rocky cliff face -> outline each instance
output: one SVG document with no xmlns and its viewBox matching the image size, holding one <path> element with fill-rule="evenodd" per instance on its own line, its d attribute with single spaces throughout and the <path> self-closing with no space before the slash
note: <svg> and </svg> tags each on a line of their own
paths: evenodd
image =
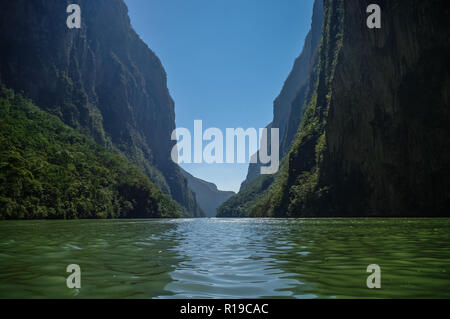
<svg viewBox="0 0 450 319">
<path fill-rule="evenodd" d="M 170 138 L 175 125 L 174 104 L 167 89 L 165 72 L 159 60 L 134 31 L 131 27 L 126 6 L 122 0 L 85 0 L 71 1 L 50 0 L 40 1 L 19 0 L 0 2 L 1 21 L 0 26 L 0 79 L 6 86 L 23 92 L 45 110 L 60 117 L 65 123 L 94 138 L 99 144 L 118 149 L 143 168 L 149 177 L 183 206 L 186 214 L 196 216 L 201 214 L 194 195 L 189 189 L 179 167 L 170 160 L 170 151 L 174 144 Z M 82 29 L 68 29 L 66 25 L 66 8 L 70 2 L 81 6 Z"/>
<path fill-rule="evenodd" d="M 217 212 L 216 211 L 219 206 L 228 199 L 236 193 L 229 191 L 223 191 L 219 190 L 215 184 L 205 181 L 195 177 L 183 170 L 183 173 L 187 180 L 189 188 L 193 190 L 196 196 L 196 199 L 199 205 L 204 212 L 206 217 L 216 217 Z"/>
<path fill-rule="evenodd" d="M 322 34 L 323 19 L 324 13 L 323 0 L 315 0 L 312 20 L 311 29 L 307 35 L 302 52 L 295 62 L 293 68 L 286 81 L 279 95 L 274 102 L 274 114 L 273 121 L 266 127 L 279 129 L 280 143 L 280 157 L 285 158 L 298 130 L 304 111 L 305 102 L 310 100 L 312 95 L 315 91 L 315 86 L 317 79 L 317 74 L 318 52 Z M 247 177 L 241 185 L 240 192 L 224 203 L 218 210 L 218 216 L 225 217 L 240 217 L 247 216 L 255 201 L 259 200 L 271 186 L 274 180 L 274 176 L 264 175 L 260 175 L 261 163 L 249 164 Z M 268 140 L 270 150 L 270 136 Z"/>
<path fill-rule="evenodd" d="M 284 174 L 279 178 L 278 183 L 253 209 L 254 215 L 295 216 L 450 216 L 450 150 L 448 146 L 450 138 L 450 60 L 450 30 L 447 25 L 450 8 L 448 1 L 377 1 L 382 10 L 382 29 L 368 29 L 366 7 L 374 1 L 325 0 L 325 23 L 319 61 L 319 72 L 316 92 L 306 109 L 302 125 L 290 151 Z"/>
<path fill-rule="evenodd" d="M 280 144 L 280 156 L 286 155 L 298 129 L 303 111 L 303 106 L 305 101 L 311 93 L 311 84 L 315 84 L 315 67 L 317 63 L 317 55 L 321 37 L 323 21 L 323 0 L 316 0 L 314 3 L 311 28 L 305 39 L 304 47 L 299 57 L 295 60 L 294 65 L 279 95 L 274 101 L 273 116 L 273 121 L 268 126 L 268 128 L 279 128 Z M 241 184 L 241 191 L 256 177 L 260 174 L 261 163 L 250 164 L 246 180 Z M 272 140 L 269 137 L 268 142 Z"/>
<path fill-rule="evenodd" d="M 331 212 L 354 215 L 397 215 L 401 216 L 418 215 L 426 216 L 450 214 L 450 73 L 450 30 L 448 26 L 450 7 L 448 1 L 386 1 L 378 1 L 383 13 L 382 28 L 378 30 L 370 30 L 364 25 L 365 9 L 371 1 L 344 1 L 344 31 L 343 44 L 331 87 L 332 93 L 326 127 L 327 145 L 321 178 L 321 183 L 330 185 Z"/>
</svg>

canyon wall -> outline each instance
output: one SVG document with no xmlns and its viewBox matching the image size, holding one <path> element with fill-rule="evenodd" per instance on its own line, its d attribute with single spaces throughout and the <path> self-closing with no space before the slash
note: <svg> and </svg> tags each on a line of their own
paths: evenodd
<svg viewBox="0 0 450 319">
<path fill-rule="evenodd" d="M 450 31 L 448 27 L 449 5 L 448 1 L 377 1 L 382 10 L 382 29 L 368 29 L 366 8 L 372 1 L 325 0 L 325 22 L 319 60 L 319 71 L 316 92 L 306 108 L 300 129 L 276 183 L 252 209 L 251 214 L 255 216 L 305 217 L 332 216 L 450 216 L 450 107 L 449 103 L 450 89 Z"/>
<path fill-rule="evenodd" d="M 203 214 L 178 165 L 171 161 L 170 152 L 174 144 L 170 136 L 175 126 L 174 104 L 167 88 L 166 74 L 159 59 L 138 36 L 131 26 L 126 5 L 122 0 L 80 0 L 76 1 L 60 0 L 18 1 L 1 1 L 0 10 L 2 18 L 0 22 L 0 79 L 4 85 L 24 94 L 46 111 L 57 116 L 70 126 L 94 138 L 98 144 L 122 152 L 131 161 L 139 165 L 150 178 L 165 192 L 181 204 L 186 216 L 199 216 Z M 80 29 L 69 29 L 66 25 L 68 3 L 80 4 L 82 25 Z"/>
</svg>

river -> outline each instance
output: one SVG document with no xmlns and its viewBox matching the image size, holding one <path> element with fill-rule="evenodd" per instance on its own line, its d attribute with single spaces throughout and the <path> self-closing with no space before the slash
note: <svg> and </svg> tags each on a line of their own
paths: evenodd
<svg viewBox="0 0 450 319">
<path fill-rule="evenodd" d="M 0 298 L 264 298 L 450 298 L 450 219 L 212 219 L 147 220 L 4 221 L 0 223 Z M 81 288 L 68 289 L 66 285 L 66 266 L 77 263 L 81 269 Z M 371 263 L 381 267 L 381 289 L 368 289 L 366 283 L 369 274 L 366 270 Z"/>
</svg>

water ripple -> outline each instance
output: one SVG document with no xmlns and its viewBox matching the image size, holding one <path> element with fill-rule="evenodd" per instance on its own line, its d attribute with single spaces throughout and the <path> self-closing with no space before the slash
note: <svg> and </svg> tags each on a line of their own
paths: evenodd
<svg viewBox="0 0 450 319">
<path fill-rule="evenodd" d="M 450 298 L 450 219 L 246 219 L 180 219 L 176 220 L 103 220 L 81 221 L 9 221 L 0 223 L 0 298 L 258 298 L 262 297 L 285 298 Z M 66 288 L 66 266 L 72 263 L 79 264 L 82 271 L 82 288 L 77 291 Z M 382 290 L 369 290 L 366 286 L 366 266 L 373 263 L 382 267 Z"/>
</svg>

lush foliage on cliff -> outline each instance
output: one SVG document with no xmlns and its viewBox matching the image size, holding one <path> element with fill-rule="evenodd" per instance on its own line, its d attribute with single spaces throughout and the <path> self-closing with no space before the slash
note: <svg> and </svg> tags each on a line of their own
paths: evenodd
<svg viewBox="0 0 450 319">
<path fill-rule="evenodd" d="M 304 105 L 292 105 L 304 110 L 298 131 L 291 145 L 288 153 L 281 163 L 280 172 L 272 178 L 265 186 L 261 187 L 261 179 L 250 184 L 237 195 L 220 207 L 220 213 L 225 216 L 278 217 L 317 216 L 323 208 L 319 203 L 325 202 L 328 195 L 328 186 L 320 183 L 320 176 L 327 145 L 325 128 L 332 93 L 331 84 L 342 44 L 343 28 L 343 1 L 325 1 L 324 24 L 318 58 L 318 65 L 311 69 L 310 95 L 305 96 Z"/>
<path fill-rule="evenodd" d="M 259 175 L 261 163 L 250 164 L 246 180 L 242 183 L 240 192 L 221 207 L 220 214 L 224 216 L 284 216 L 283 212 L 265 211 L 269 206 L 264 203 L 271 200 L 270 193 L 281 188 L 281 183 L 286 179 L 287 171 L 287 159 L 290 148 L 296 137 L 306 109 L 316 93 L 318 73 L 319 50 L 322 38 L 322 29 L 324 17 L 324 5 L 323 0 L 315 0 L 311 28 L 306 38 L 302 52 L 295 62 L 292 70 L 279 95 L 274 102 L 274 118 L 269 127 L 280 128 L 280 155 L 282 159 L 279 173 L 271 177 Z"/>
<path fill-rule="evenodd" d="M 293 217 L 320 216 L 323 209 L 322 203 L 326 202 L 329 188 L 320 181 L 323 158 L 327 148 L 325 128 L 332 94 L 331 85 L 342 45 L 343 29 L 343 1 L 325 1 L 325 15 L 321 46 L 319 53 L 318 76 L 316 92 L 306 106 L 304 115 L 296 137 L 293 142 L 288 155 L 285 169 L 286 173 L 278 176 L 276 184 L 263 198 L 252 207 L 251 215 L 262 216 Z"/>
<path fill-rule="evenodd" d="M 123 155 L 108 151 L 85 136 L 68 127 L 57 118 L 41 110 L 20 95 L 2 87 L 0 91 L 0 177 L 0 219 L 36 219 L 113 218 L 135 218 L 176 217 L 180 215 L 178 204 L 158 189 L 141 171 L 138 167 L 130 164 Z"/>
<path fill-rule="evenodd" d="M 318 65 L 318 74 L 315 93 L 308 103 L 299 130 L 290 150 L 283 168 L 286 172 L 277 176 L 273 185 L 250 207 L 249 216 L 299 217 L 362 216 L 382 217 L 431 216 L 448 216 L 450 204 L 450 178 L 448 142 L 450 134 L 449 117 L 449 60 L 450 48 L 448 22 L 449 4 L 444 1 L 429 2 L 409 1 L 405 9 L 391 1 L 383 1 L 383 27 L 378 30 L 368 29 L 365 24 L 365 9 L 370 1 L 325 0 L 325 18 Z M 419 16 L 422 21 L 420 25 L 413 23 Z M 392 39 L 408 39 L 403 42 Z"/>
</svg>

